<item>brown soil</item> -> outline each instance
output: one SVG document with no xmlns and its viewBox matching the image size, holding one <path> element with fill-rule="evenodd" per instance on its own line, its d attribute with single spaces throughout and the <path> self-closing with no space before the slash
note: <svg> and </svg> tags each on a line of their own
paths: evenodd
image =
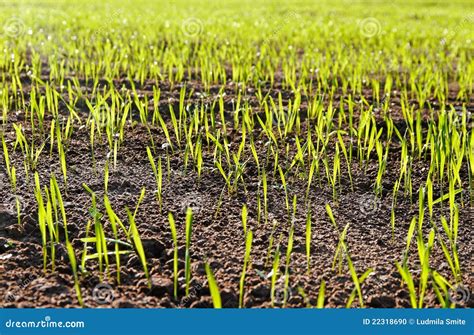
<svg viewBox="0 0 474 335">
<path fill-rule="evenodd" d="M 191 164 L 184 170 L 183 153 L 178 150 L 171 154 L 169 174 L 164 164 L 163 207 L 161 213 L 153 192 L 156 187 L 145 149 L 150 143 L 148 132 L 139 124 L 128 124 L 124 142 L 119 150 L 117 168 L 111 171 L 108 195 L 115 210 L 127 225 L 125 207 L 134 208 L 142 188 L 146 188 L 147 194 L 138 211 L 137 221 L 147 255 L 153 288 L 147 288 L 144 274 L 136 256 L 122 257 L 121 284 L 117 284 L 114 270 L 104 282 L 108 285 L 100 285 L 97 268 L 89 261 L 89 274 L 81 277 L 81 285 L 85 306 L 90 307 L 212 307 L 204 266 L 205 262 L 210 263 L 220 289 L 224 307 L 238 307 L 239 281 L 242 269 L 245 241 L 241 220 L 241 209 L 244 203 L 249 207 L 249 227 L 254 233 L 250 264 L 245 284 L 245 307 L 270 307 L 270 280 L 266 277 L 271 270 L 274 248 L 280 235 L 282 252 L 281 269 L 284 273 L 285 253 L 290 224 L 285 205 L 285 197 L 278 173 L 272 177 L 273 165 L 269 162 L 269 221 L 257 223 L 257 196 L 259 180 L 255 163 L 250 158 L 245 171 L 245 185 L 235 194 L 229 195 L 222 177 L 214 165 L 212 152 L 204 152 L 204 171 L 200 181 Z M 312 219 L 311 265 L 308 273 L 305 252 L 305 230 L 306 208 L 303 200 L 307 182 L 298 175 L 288 175 L 289 197 L 298 196 L 293 252 L 291 256 L 288 307 L 304 307 L 315 304 L 321 280 L 326 280 L 326 307 L 344 307 L 354 287 L 346 262 L 341 271 L 331 269 L 338 236 L 326 213 L 325 205 L 330 203 L 340 230 L 350 222 L 346 243 L 359 276 L 369 268 L 374 270 L 362 285 L 364 300 L 369 307 L 410 307 L 408 289 L 403 285 L 394 263 L 401 259 L 409 223 L 418 213 L 418 201 L 400 195 L 396 211 L 396 227 L 393 241 L 390 224 L 391 194 L 400 166 L 397 143 L 393 143 L 381 199 L 374 198 L 372 186 L 377 172 L 377 160 L 374 156 L 366 169 L 353 164 L 352 169 L 354 183 L 352 191 L 344 164 L 342 164 L 343 177 L 336 202 L 321 170 L 320 183 L 315 178 L 310 193 Z M 44 273 L 33 180 L 25 176 L 21 151 L 11 152 L 12 164 L 17 168 L 18 194 L 21 200 L 21 227 L 17 222 L 15 208 L 2 156 L 0 167 L 0 304 L 4 307 L 79 307 L 66 251 L 58 245 L 56 271 Z M 82 186 L 84 182 L 102 198 L 104 188 L 103 171 L 108 151 L 106 141 L 97 144 L 94 153 L 96 162 L 93 167 L 88 131 L 75 126 L 67 154 L 68 174 L 68 188 L 62 189 L 67 212 L 69 236 L 78 254 L 84 245 L 79 239 L 85 236 L 85 227 L 90 215 L 91 199 Z M 473 212 L 465 192 L 460 210 L 458 249 L 465 285 L 472 288 L 472 226 Z M 191 246 L 192 274 L 190 296 L 184 297 L 184 212 L 189 205 L 195 211 Z M 168 211 L 174 213 L 178 225 L 180 282 L 179 299 L 173 299 L 173 246 L 167 218 Z M 50 156 L 47 143 L 37 168 L 42 184 L 46 185 L 53 172 L 59 179 L 62 175 L 57 153 Z M 431 267 L 452 280 L 449 267 L 437 241 L 430 262 Z M 12 123 L 21 123 L 29 137 L 29 123 L 24 120 L 24 111 L 11 114 L 6 130 L 6 140 L 11 146 L 15 138 Z M 178 104 L 180 87 L 160 84 L 162 91 L 160 104 L 167 110 L 167 103 Z M 428 161 L 414 161 L 413 189 L 417 190 L 426 177 Z M 161 130 L 151 127 L 153 139 L 157 147 L 156 160 L 160 156 L 166 163 L 166 150 L 160 147 L 166 142 Z M 287 140 L 291 149 L 288 158 L 282 145 L 280 157 L 282 167 L 288 167 L 294 155 L 295 144 L 291 135 Z M 259 129 L 254 130 L 261 163 L 265 161 L 266 139 Z M 237 87 L 230 84 L 226 87 L 225 109 L 230 112 Z M 232 151 L 240 144 L 240 133 L 228 122 Z M 403 129 L 404 125 L 395 97 L 391 110 L 397 126 Z M 426 307 L 440 306 L 431 287 L 425 299 Z M 415 240 L 410 253 L 411 268 L 417 270 L 417 253 Z M 286 101 L 293 95 L 279 86 L 270 90 L 273 97 L 280 91 Z M 442 214 L 449 215 L 449 208 L 436 209 L 433 220 L 437 222 Z M 139 87 L 140 93 L 152 95 L 152 82 Z M 277 285 L 277 307 L 283 295 L 283 283 Z M 462 167 L 462 177 L 467 190 L 468 176 L 467 166 Z M 188 86 L 201 93 L 202 87 L 197 83 L 191 81 Z M 196 94 L 187 104 L 198 104 L 203 100 Z M 276 238 L 272 250 L 268 253 L 271 234 Z M 425 232 L 430 230 L 429 219 L 425 216 Z M 307 102 L 303 99 L 301 110 L 304 116 Z M 86 118 L 87 107 L 82 106 L 81 115 Z M 451 103 L 458 105 L 455 100 L 456 92 L 452 92 Z M 468 109 L 474 111 L 474 101 L 472 97 Z M 464 305 L 474 307 L 473 297 Z M 123 81 L 114 83 L 119 87 L 127 84 Z M 253 155 L 246 150 L 244 160 Z M 210 91 L 217 95 L 219 86 Z M 249 101 L 256 106 L 255 97 Z M 356 298 L 352 306 L 359 306 Z M 108 222 L 104 219 L 105 226 L 110 229 Z M 366 98 L 372 100 L 368 90 Z M 211 102 L 215 97 L 204 98 Z"/>
</svg>

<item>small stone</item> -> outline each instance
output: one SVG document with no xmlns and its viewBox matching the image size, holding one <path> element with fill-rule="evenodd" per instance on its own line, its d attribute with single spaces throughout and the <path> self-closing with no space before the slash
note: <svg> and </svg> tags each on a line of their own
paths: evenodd
<svg viewBox="0 0 474 335">
<path fill-rule="evenodd" d="M 6 252 L 7 250 L 11 248 L 11 246 L 7 239 L 0 237 L 0 253 Z"/>
<path fill-rule="evenodd" d="M 234 308 L 238 307 L 238 298 L 236 294 L 228 289 L 222 289 L 220 293 L 221 297 L 222 305 L 224 307 L 230 308 Z"/>
<path fill-rule="evenodd" d="M 174 265 L 174 259 L 170 259 L 164 264 L 171 269 L 173 269 Z M 178 260 L 178 269 L 183 269 L 185 266 L 185 262 L 183 260 L 179 259 Z"/>
<path fill-rule="evenodd" d="M 127 262 L 127 268 L 132 268 L 138 265 L 140 265 L 139 259 L 136 255 L 132 255 Z"/>
<path fill-rule="evenodd" d="M 205 267 L 205 263 L 201 261 L 197 262 L 198 263 L 193 264 L 192 269 L 193 267 L 193 272 L 199 275 L 204 275 L 206 274 Z"/>
<path fill-rule="evenodd" d="M 213 306 L 212 302 L 207 298 L 203 297 L 200 300 L 196 301 L 191 304 L 190 308 L 212 308 Z"/>
<path fill-rule="evenodd" d="M 118 300 L 120 301 L 115 301 L 112 303 L 112 307 L 117 308 L 137 308 L 137 306 L 131 302 L 130 301 Z"/>
<path fill-rule="evenodd" d="M 270 289 L 267 285 L 261 284 L 258 285 L 252 289 L 251 294 L 253 296 L 256 298 L 261 299 L 265 299 L 269 297 L 270 297 L 271 290 Z"/>
<path fill-rule="evenodd" d="M 17 217 L 15 213 L 12 209 L 12 204 L 4 203 L 0 203 L 0 229 L 4 229 L 5 227 L 15 223 L 16 221 L 17 223 Z"/>
<path fill-rule="evenodd" d="M 163 298 L 160 302 L 160 307 L 168 308 L 172 308 L 176 307 L 168 297 Z"/>
<path fill-rule="evenodd" d="M 370 297 L 368 301 L 368 305 L 375 308 L 392 308 L 396 306 L 396 302 L 394 298 L 388 296 L 382 295 L 383 296 L 378 296 Z"/>
<path fill-rule="evenodd" d="M 147 258 L 160 258 L 163 253 L 166 249 L 165 245 L 163 243 L 156 239 L 143 239 L 142 242 L 143 247 Z"/>
<path fill-rule="evenodd" d="M 168 294 L 169 295 L 173 294 L 174 286 L 173 281 L 169 279 L 163 278 L 159 278 L 155 279 L 152 279 L 152 286 L 150 291 L 150 295 L 161 297 L 164 296 Z"/>
<path fill-rule="evenodd" d="M 10 254 L 2 254 L 4 255 L 0 255 L 0 260 L 1 260 L 3 261 L 8 259 L 12 257 L 14 255 Z"/>
</svg>

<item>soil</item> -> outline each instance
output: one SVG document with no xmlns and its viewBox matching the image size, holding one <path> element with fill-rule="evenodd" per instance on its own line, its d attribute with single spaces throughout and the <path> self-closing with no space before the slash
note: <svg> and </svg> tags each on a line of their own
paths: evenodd
<svg viewBox="0 0 474 335">
<path fill-rule="evenodd" d="M 85 307 L 189 307 L 193 308 L 212 307 L 204 264 L 209 263 L 214 273 L 225 307 L 239 307 L 239 282 L 243 264 L 245 241 L 241 220 L 241 207 L 246 204 L 249 210 L 248 228 L 254 233 L 250 262 L 245 282 L 244 307 L 271 307 L 269 274 L 271 269 L 275 247 L 279 243 L 282 256 L 280 267 L 284 274 L 285 254 L 291 222 L 286 209 L 284 191 L 277 171 L 274 177 L 272 161 L 267 167 L 269 190 L 268 222 L 257 222 L 257 195 L 260 181 L 251 151 L 243 152 L 244 161 L 249 159 L 244 174 L 244 182 L 235 194 L 228 194 L 223 178 L 214 166 L 212 151 L 204 150 L 204 168 L 200 180 L 191 163 L 185 169 L 182 150 L 165 149 L 166 138 L 158 127 L 150 127 L 157 150 L 154 157 L 165 162 L 170 154 L 170 170 L 163 165 L 163 204 L 161 212 L 154 192 L 156 185 L 145 149 L 151 144 L 148 130 L 138 122 L 127 124 L 124 141 L 119 149 L 116 168 L 110 167 L 108 195 L 114 209 L 128 227 L 126 208 L 135 209 L 142 187 L 147 190 L 136 217 L 147 258 L 152 284 L 150 289 L 136 254 L 122 256 L 120 269 L 121 283 L 117 283 L 115 265 L 111 258 L 111 272 L 100 281 L 97 266 L 90 260 L 86 265 L 87 274 L 81 275 L 80 283 Z M 311 262 L 308 270 L 306 259 L 305 238 L 306 206 L 303 202 L 307 184 L 303 176 L 292 174 L 287 175 L 290 200 L 297 195 L 297 210 L 294 220 L 294 243 L 291 258 L 287 307 L 306 307 L 315 305 L 322 280 L 326 283 L 326 307 L 345 307 L 354 285 L 345 260 L 340 271 L 332 266 L 339 235 L 327 216 L 325 206 L 330 203 L 340 232 L 349 223 L 346 241 L 350 256 L 359 276 L 371 267 L 372 273 L 362 284 L 364 301 L 367 307 L 411 307 L 408 292 L 394 264 L 402 259 L 408 227 L 412 218 L 418 215 L 417 192 L 413 194 L 413 203 L 404 194 L 398 197 L 395 232 L 392 238 L 390 219 L 393 186 L 399 174 L 399 144 L 394 142 L 390 153 L 381 199 L 373 197 L 373 185 L 378 167 L 376 157 L 372 157 L 367 167 L 352 164 L 353 188 L 350 183 L 344 162 L 341 167 L 343 172 L 336 201 L 322 171 L 314 180 L 309 195 L 312 220 Z M 22 110 L 10 114 L 5 133 L 12 161 L 17 171 L 17 195 L 21 203 L 21 226 L 17 221 L 15 203 L 2 157 L 0 167 L 0 304 L 4 307 L 79 307 L 73 284 L 73 277 L 66 250 L 58 244 L 54 273 L 50 263 L 44 272 L 33 177 L 25 175 L 21 150 L 12 151 L 15 138 L 13 123 L 22 125 L 27 136 L 31 136 L 30 126 Z M 37 167 L 42 185 L 48 185 L 51 173 L 58 177 L 66 207 L 69 237 L 79 260 L 87 223 L 91 219 L 91 198 L 81 184 L 86 183 L 102 200 L 104 189 L 103 173 L 108 153 L 107 140 L 95 145 L 93 162 L 88 130 L 75 125 L 67 151 L 68 185 L 64 187 L 58 154 L 46 144 Z M 472 264 L 473 209 L 469 204 L 469 193 L 463 193 L 459 216 L 458 250 L 466 293 L 473 289 Z M 194 216 L 191 249 L 192 276 L 189 295 L 185 296 L 184 280 L 185 210 L 191 206 Z M 178 228 L 179 260 L 179 299 L 173 297 L 173 244 L 168 222 L 168 212 L 174 213 Z M 239 129 L 232 129 L 232 100 L 236 99 L 237 85 L 230 83 L 226 86 L 225 106 L 231 150 L 237 150 L 241 136 Z M 430 259 L 430 267 L 452 281 L 451 271 L 437 240 Z M 180 86 L 160 83 L 161 93 L 160 110 L 168 110 L 168 103 L 178 107 Z M 186 105 L 198 105 L 204 100 L 211 104 L 215 99 L 221 86 L 211 87 L 212 96 L 202 98 L 203 86 L 191 79 L 186 85 L 195 92 Z M 417 190 L 426 179 L 429 162 L 415 159 L 413 171 L 413 190 Z M 287 156 L 283 144 L 280 153 L 280 166 L 289 167 L 296 150 L 294 135 L 285 139 L 291 149 Z M 265 137 L 257 126 L 254 132 L 260 162 L 264 162 L 266 155 Z M 395 96 L 391 101 L 391 112 L 397 128 L 403 129 L 404 122 L 400 113 L 399 99 Z M 409 263 L 418 286 L 416 241 L 412 242 Z M 276 97 L 281 92 L 285 104 L 293 94 L 278 84 L 266 92 Z M 149 95 L 151 110 L 154 82 L 137 85 L 140 94 Z M 275 307 L 282 307 L 284 289 L 282 276 L 277 283 Z M 429 307 L 441 307 L 430 286 L 423 303 Z M 441 215 L 449 216 L 449 208 L 436 207 L 432 221 L 439 223 Z M 468 172 L 465 164 L 461 171 L 464 188 L 468 190 Z M 459 302 L 459 307 L 474 307 L 474 296 Z M 259 112 L 256 100 L 250 87 L 247 91 L 250 104 Z M 85 120 L 88 108 L 79 102 L 79 115 Z M 103 220 L 107 236 L 113 236 L 105 214 Z M 460 105 L 453 89 L 449 100 L 451 104 Z M 426 234 L 431 229 L 430 220 L 426 214 L 424 228 Z M 308 100 L 303 99 L 300 113 L 305 116 Z M 467 109 L 474 112 L 474 97 L 470 98 Z M 125 80 L 115 82 L 116 87 L 129 86 Z M 23 77 L 26 96 L 28 94 L 28 77 Z M 369 89 L 364 98 L 373 101 Z M 103 205 L 99 200 L 99 211 L 105 213 Z M 360 306 L 357 297 L 351 307 Z M 271 236 L 275 241 L 269 254 Z M 90 91 L 82 81 L 84 92 Z M 435 198 L 442 192 L 435 189 Z M 47 130 L 50 120 L 45 120 Z"/>
</svg>

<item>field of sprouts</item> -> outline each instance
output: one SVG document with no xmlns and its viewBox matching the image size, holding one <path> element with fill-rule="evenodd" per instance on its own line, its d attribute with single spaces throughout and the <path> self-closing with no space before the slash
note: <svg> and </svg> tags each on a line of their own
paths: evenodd
<svg viewBox="0 0 474 335">
<path fill-rule="evenodd" d="M 342 0 L 336 1 L 219 0 L 133 1 L 5 1 L 0 4 L 0 307 L 79 307 L 252 308 L 473 307 L 474 131 L 474 3 L 469 0 L 442 2 L 424 0 L 383 2 Z"/>
</svg>

